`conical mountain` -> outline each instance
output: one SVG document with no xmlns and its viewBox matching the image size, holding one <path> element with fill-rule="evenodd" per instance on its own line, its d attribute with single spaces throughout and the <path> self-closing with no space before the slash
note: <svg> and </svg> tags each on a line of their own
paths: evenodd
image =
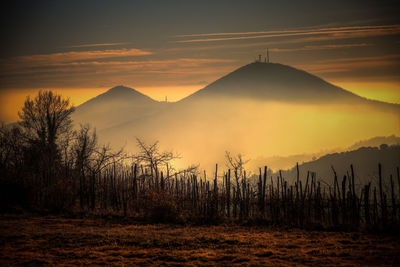
<svg viewBox="0 0 400 267">
<path fill-rule="evenodd" d="M 244 66 L 230 73 L 184 99 L 183 101 L 192 101 L 197 99 L 214 98 L 247 98 L 259 100 L 305 103 L 320 103 L 322 104 L 332 102 L 373 104 L 383 106 L 397 107 L 400 105 L 392 105 L 377 101 L 368 100 L 332 84 L 327 82 L 320 78 L 305 71 L 297 69 L 293 67 L 276 63 L 269 63 L 255 62 Z"/>
<path fill-rule="evenodd" d="M 82 104 L 77 108 L 78 110 L 82 109 L 86 109 L 91 106 L 99 104 L 108 103 L 119 101 L 130 103 L 141 104 L 152 104 L 157 103 L 153 99 L 131 88 L 120 85 L 112 88 L 107 91 L 106 92 L 95 97 Z"/>
<path fill-rule="evenodd" d="M 88 122 L 99 130 L 117 126 L 133 120 L 141 119 L 142 120 L 150 116 L 156 112 L 161 108 L 165 106 L 161 103 L 156 101 L 145 95 L 131 88 L 123 86 L 116 86 L 77 107 L 76 112 L 74 112 L 73 118 L 76 123 L 84 123 Z"/>
</svg>

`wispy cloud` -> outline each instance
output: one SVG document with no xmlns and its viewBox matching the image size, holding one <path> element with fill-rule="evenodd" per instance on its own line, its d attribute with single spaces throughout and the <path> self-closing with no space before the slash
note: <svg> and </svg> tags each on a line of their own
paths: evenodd
<svg viewBox="0 0 400 267">
<path fill-rule="evenodd" d="M 77 51 L 58 53 L 49 54 L 45 54 L 26 56 L 22 56 L 14 58 L 14 61 L 21 62 L 31 62 L 35 64 L 45 64 L 63 62 L 67 62 L 87 60 L 101 59 L 106 58 L 125 57 L 138 56 L 151 55 L 152 52 L 132 48 L 130 49 L 118 49 L 108 50 L 86 51 Z"/>
<path fill-rule="evenodd" d="M 341 27 L 304 29 L 275 31 L 250 32 L 230 33 L 215 33 L 205 34 L 185 35 L 175 36 L 178 37 L 199 37 L 201 38 L 178 40 L 172 41 L 178 43 L 192 43 L 211 42 L 222 41 L 245 40 L 259 39 L 281 37 L 310 36 L 326 35 L 336 37 L 356 38 L 373 36 L 400 34 L 400 25 L 383 25 L 381 26 L 363 26 Z M 212 36 L 225 36 L 227 37 L 208 38 Z"/>
<path fill-rule="evenodd" d="M 373 26 L 364 26 L 330 27 L 316 27 L 298 28 L 287 30 L 260 31 L 240 32 L 215 33 L 188 34 L 178 35 L 173 36 L 176 37 L 196 37 L 215 36 L 246 35 L 265 34 L 269 34 L 292 33 L 310 32 L 329 31 L 349 30 L 376 29 L 380 29 L 391 28 L 395 26 L 400 26 L 398 25 L 385 25 L 377 26 L 371 25 Z"/>
<path fill-rule="evenodd" d="M 6 68 L 1 68 L 1 75 L 2 87 L 8 87 L 10 88 L 32 86 L 41 86 L 45 84 L 48 86 L 61 86 L 65 85 L 72 86 L 81 85 L 92 86 L 97 83 L 99 77 L 106 83 L 114 83 L 131 82 L 148 84 L 150 78 L 152 84 L 156 84 L 162 75 L 164 82 L 168 83 L 169 80 L 180 81 L 185 80 L 211 79 L 232 69 L 232 64 L 237 60 L 229 59 L 207 58 L 182 58 L 158 60 L 115 59 L 107 60 L 80 60 L 92 58 L 86 55 L 75 56 L 61 59 L 51 56 L 49 61 L 43 60 L 44 54 L 38 59 L 35 57 L 24 57 L 23 63 L 20 57 L 18 61 L 10 60 Z"/>
<path fill-rule="evenodd" d="M 381 56 L 359 57 L 338 58 L 334 59 L 325 60 L 321 60 L 315 63 L 309 64 L 296 65 L 296 67 L 309 71 L 316 74 L 330 73 L 345 72 L 354 71 L 358 69 L 363 69 L 380 68 L 390 66 L 396 66 L 400 67 L 400 55 L 396 54 Z"/>
<path fill-rule="evenodd" d="M 164 49 L 162 51 L 172 52 L 191 51 L 214 50 L 222 50 L 242 48 L 255 47 L 268 47 L 284 45 L 297 44 L 304 44 L 319 41 L 323 41 L 338 40 L 343 38 L 338 37 L 328 36 L 321 37 L 303 37 L 290 39 L 278 40 L 263 42 L 239 43 L 229 43 L 208 45 L 200 44 L 196 46 L 192 46 L 176 47 Z M 345 48 L 360 47 L 372 46 L 374 44 L 368 43 L 357 43 L 355 44 L 347 44 L 325 45 L 318 45 L 310 46 L 312 45 L 304 46 L 308 48 L 296 48 L 291 49 L 277 48 L 270 48 L 270 52 L 286 52 L 304 50 L 325 50 Z"/>
<path fill-rule="evenodd" d="M 39 69 L 38 68 L 61 65 L 65 65 L 69 63 L 76 63 L 84 61 L 92 61 L 96 60 L 105 59 L 127 57 L 143 56 L 152 54 L 154 53 L 145 50 L 137 49 L 131 48 L 133 49 L 121 49 L 107 50 L 87 51 L 83 51 L 75 52 L 77 51 L 67 52 L 35 55 L 14 57 L 15 58 L 0 60 L 0 69 L 3 75 L 6 73 L 11 73 L 15 72 L 19 70 L 25 70 L 31 68 Z"/>
<path fill-rule="evenodd" d="M 371 46 L 373 44 L 361 43 L 358 43 L 354 44 L 341 44 L 321 45 L 310 45 L 302 47 L 296 48 L 273 48 L 269 50 L 272 52 L 288 52 L 307 51 L 326 50 L 340 49 L 349 48 L 354 48 Z"/>
<path fill-rule="evenodd" d="M 235 62 L 235 60 L 227 59 L 213 59 L 177 58 L 179 59 L 161 60 L 141 60 L 109 61 L 96 61 L 74 62 L 65 62 L 51 63 L 39 67 L 29 68 L 22 68 L 16 71 L 10 71 L 2 74 L 33 74 L 54 72 L 56 74 L 61 72 L 78 73 L 82 73 L 88 71 L 94 71 L 97 73 L 106 73 L 130 70 L 131 71 L 136 70 L 140 72 L 164 72 L 162 73 L 176 72 L 177 69 L 182 69 L 179 71 L 185 71 L 190 69 L 208 64 L 227 63 Z"/>
<path fill-rule="evenodd" d="M 117 43 L 101 43 L 89 44 L 85 44 L 75 45 L 67 46 L 67 48 L 82 48 L 99 47 L 117 46 L 119 46 L 128 44 L 130 43 L 124 42 L 121 42 Z"/>
</svg>

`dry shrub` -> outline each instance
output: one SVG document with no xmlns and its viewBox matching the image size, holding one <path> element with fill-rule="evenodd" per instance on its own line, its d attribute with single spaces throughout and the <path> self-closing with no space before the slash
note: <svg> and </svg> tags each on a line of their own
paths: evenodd
<svg viewBox="0 0 400 267">
<path fill-rule="evenodd" d="M 145 219 L 153 223 L 184 223 L 185 221 L 184 217 L 176 202 L 175 198 L 167 192 L 158 192 L 152 190 L 145 193 L 145 205 L 143 208 L 142 206 Z"/>
</svg>

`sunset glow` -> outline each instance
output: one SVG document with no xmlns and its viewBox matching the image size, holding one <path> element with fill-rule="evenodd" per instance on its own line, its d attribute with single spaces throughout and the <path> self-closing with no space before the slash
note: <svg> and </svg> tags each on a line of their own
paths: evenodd
<svg viewBox="0 0 400 267">
<path fill-rule="evenodd" d="M 400 257 L 400 4 L 391 0 L 340 0 L 332 1 L 310 0 L 185 0 L 91 0 L 45 1 L 20 0 L 4 2 L 0 19 L 0 248 L 0 266 L 399 266 Z"/>
<path fill-rule="evenodd" d="M 24 33 L 25 41 L 10 38 L 17 35 L 20 28 L 4 27 L 2 36 L 11 36 L 1 44 L 3 49 L 0 58 L 0 94 L 1 98 L 0 121 L 11 122 L 17 118 L 17 107 L 21 106 L 27 92 L 35 92 L 44 88 L 57 90 L 77 105 L 106 90 L 120 84 L 134 88 L 159 101 L 177 101 L 236 69 L 252 61 L 269 48 L 271 61 L 289 65 L 305 70 L 343 88 L 370 99 L 399 103 L 400 85 L 399 81 L 400 59 L 399 49 L 400 24 L 388 15 L 391 11 L 383 6 L 378 8 L 366 5 L 364 11 L 355 15 L 358 5 L 341 3 L 336 6 L 308 6 L 296 7 L 284 4 L 268 7 L 278 11 L 265 16 L 263 11 L 264 3 L 258 7 L 249 5 L 244 11 L 242 5 L 231 4 L 224 16 L 205 16 L 215 23 L 203 23 L 203 16 L 189 16 L 179 17 L 183 10 L 191 10 L 196 6 L 198 12 L 208 14 L 200 5 L 185 5 L 177 10 L 165 6 L 167 12 L 152 8 L 154 13 L 152 19 L 140 14 L 149 7 L 145 4 L 135 6 L 136 16 L 125 10 L 110 14 L 109 28 L 101 19 L 104 15 L 100 10 L 92 15 L 98 26 L 87 32 L 69 31 L 71 25 L 81 25 L 85 18 L 85 11 L 71 13 L 60 6 L 53 7 L 37 4 L 30 9 L 36 21 L 30 27 L 31 34 Z M 343 13 L 340 18 L 329 15 L 315 17 L 311 16 L 298 17 L 298 8 L 320 14 L 326 14 L 326 10 L 348 10 L 352 15 Z M 64 20 L 66 25 L 54 28 L 48 21 L 59 11 L 58 20 Z M 18 21 L 24 24 L 24 17 L 15 16 L 6 22 Z M 247 20 L 245 24 L 236 19 L 236 13 Z M 170 26 L 160 26 L 159 22 L 167 19 Z M 144 32 L 134 25 L 145 25 L 148 31 Z M 16 6 L 8 13 L 17 12 L 20 8 Z M 216 13 L 225 9 L 218 5 Z M 61 38 L 62 32 L 69 34 Z M 54 42 L 50 41 L 50 36 L 54 36 Z M 285 12 L 279 11 L 285 5 Z M 171 18 L 165 14 L 175 14 Z M 110 30 L 117 27 L 118 31 Z"/>
<path fill-rule="evenodd" d="M 336 82 L 335 84 L 352 92 L 361 96 L 371 99 L 393 103 L 400 103 L 400 83 L 394 82 L 395 83 L 381 82 Z"/>
<path fill-rule="evenodd" d="M 70 99 L 71 103 L 76 107 L 118 85 L 127 86 L 157 101 L 172 103 L 183 99 L 243 66 L 257 60 L 260 55 L 263 61 L 268 47 L 270 62 L 292 66 L 365 98 L 393 103 L 400 103 L 400 54 L 399 50 L 400 24 L 390 10 L 383 6 L 377 9 L 374 5 L 367 4 L 361 13 L 355 12 L 361 8 L 352 2 L 326 6 L 310 5 L 294 6 L 286 3 L 270 5 L 261 2 L 256 5 L 244 6 L 238 3 L 232 3 L 228 6 L 215 4 L 214 14 L 199 4 L 156 7 L 143 3 L 123 8 L 115 7 L 118 12 L 103 13 L 105 9 L 92 10 L 92 6 L 80 5 L 76 12 L 63 8 L 64 4 L 49 6 L 42 4 L 33 5 L 25 17 L 8 18 L 10 22 L 28 23 L 30 17 L 35 19 L 28 32 L 12 24 L 3 29 L 3 36 L 11 36 L 1 44 L 3 48 L 0 60 L 0 120 L 7 123 L 18 121 L 18 114 L 28 94 L 32 97 L 40 90 L 52 90 Z M 278 154 L 285 155 L 312 150 L 328 149 L 380 134 L 399 134 L 397 118 L 373 110 L 364 110 L 362 115 L 345 111 L 338 105 L 324 111 L 314 106 L 302 106 L 296 113 L 291 105 L 283 103 L 263 110 L 253 111 L 258 114 L 245 119 L 247 124 L 240 132 L 244 135 L 251 135 L 249 129 L 258 129 L 268 136 L 257 148 L 252 142 L 262 137 L 245 139 L 238 150 L 248 150 L 254 156 L 265 154 L 271 155 Z M 290 140 L 291 129 L 286 129 L 283 133 L 274 131 L 271 126 L 284 129 L 289 122 L 293 127 L 298 128 L 297 139 Z M 269 117 L 267 125 L 260 128 L 257 123 L 264 117 Z M 92 25 L 86 24 L 87 10 L 91 10 Z M 66 23 L 58 26 L 48 22 L 55 18 Z M 199 138 L 198 130 L 188 133 L 192 139 Z M 243 99 L 238 105 L 242 108 L 251 104 Z M 214 144 L 222 151 L 231 148 L 220 146 L 222 142 Z M 368 123 L 376 125 L 375 130 L 368 130 Z M 284 142 L 275 141 L 284 135 L 288 141 Z M 332 15 L 328 10 L 337 10 L 341 15 Z M 8 13 L 17 12 L 21 8 L 16 6 Z M 186 143 L 176 148 L 186 151 Z M 146 15 L 149 8 L 153 11 L 151 16 Z M 194 9 L 198 15 L 189 16 Z M 267 15 L 264 10 L 275 10 Z M 334 131 L 332 139 L 326 137 Z M 312 12 L 313 16 L 300 15 Z M 23 41 L 16 36 L 25 36 Z M 155 135 L 154 139 L 165 138 Z M 347 9 L 349 13 L 339 12 Z M 169 139 L 164 142 L 175 143 Z"/>
</svg>

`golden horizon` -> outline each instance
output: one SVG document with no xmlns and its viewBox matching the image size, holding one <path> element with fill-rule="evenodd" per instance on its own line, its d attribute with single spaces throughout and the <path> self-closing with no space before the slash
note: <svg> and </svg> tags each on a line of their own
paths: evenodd
<svg viewBox="0 0 400 267">
<path fill-rule="evenodd" d="M 27 96 L 33 97 L 41 90 L 51 90 L 65 97 L 70 99 L 72 105 L 77 106 L 103 93 L 112 88 L 62 88 L 22 89 L 6 89 L 0 90 L 0 121 L 4 123 L 11 123 L 18 120 L 18 112 L 22 107 Z M 334 81 L 333 84 L 367 99 L 381 101 L 396 104 L 400 104 L 400 83 L 380 82 L 360 82 L 338 81 Z M 156 101 L 165 101 L 166 97 L 168 102 L 176 102 L 205 87 L 205 85 L 149 86 L 139 86 L 137 87 L 126 85 L 126 87 L 132 88 L 143 94 L 148 96 Z"/>
</svg>

